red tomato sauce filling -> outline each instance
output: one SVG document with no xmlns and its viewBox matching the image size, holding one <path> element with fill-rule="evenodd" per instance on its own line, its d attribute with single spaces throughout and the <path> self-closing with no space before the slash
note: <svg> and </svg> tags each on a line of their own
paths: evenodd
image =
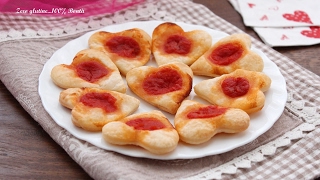
<svg viewBox="0 0 320 180">
<path fill-rule="evenodd" d="M 228 77 L 230 78 L 226 78 L 222 83 L 221 86 L 224 93 L 225 94 L 230 97 L 234 98 L 235 97 L 239 97 L 244 95 L 249 91 L 250 85 L 248 80 L 244 78 L 240 77 L 236 78 L 232 77 Z"/>
<path fill-rule="evenodd" d="M 80 101 L 81 102 L 85 105 L 94 108 L 100 108 L 104 110 L 106 112 L 113 112 L 117 110 L 117 107 L 115 103 L 116 103 L 117 99 L 110 94 L 108 93 L 101 93 L 91 92 L 81 96 Z"/>
<path fill-rule="evenodd" d="M 92 83 L 97 81 L 101 78 L 107 75 L 108 75 L 109 72 L 101 63 L 93 61 L 89 61 L 85 62 L 82 62 L 76 65 L 76 72 L 79 77 L 87 81 Z"/>
<path fill-rule="evenodd" d="M 167 40 L 164 46 L 164 48 L 165 52 L 170 54 L 173 53 L 177 54 L 184 55 L 189 53 L 191 48 L 191 41 L 188 39 L 182 36 L 178 35 L 171 35 Z"/>
<path fill-rule="evenodd" d="M 151 130 L 149 131 L 161 129 L 165 128 L 165 125 L 160 121 L 155 118 L 138 118 L 126 122 L 126 124 L 132 127 L 137 130 Z"/>
<path fill-rule="evenodd" d="M 228 44 L 221 45 L 214 49 L 209 57 L 209 60 L 215 64 L 220 65 L 228 65 L 234 62 L 239 59 L 242 55 L 244 51 L 243 47 L 239 44 L 233 43 L 226 43 Z"/>
<path fill-rule="evenodd" d="M 187 116 L 189 119 L 202 118 L 209 118 L 218 116 L 225 113 L 227 109 L 228 108 L 219 108 L 218 106 L 210 105 L 210 106 L 199 108 L 199 109 L 188 113 Z"/>
<path fill-rule="evenodd" d="M 149 94 L 154 95 L 158 95 L 167 93 L 179 90 L 182 88 L 182 84 L 183 84 L 182 78 L 178 72 L 177 71 L 170 68 L 165 68 L 151 74 L 147 77 L 145 79 L 143 82 L 142 86 L 145 91 Z"/>
<path fill-rule="evenodd" d="M 133 38 L 122 36 L 114 36 L 116 37 L 112 37 L 110 40 L 106 42 L 106 46 L 110 49 L 112 53 L 115 53 L 119 55 L 120 56 L 130 58 L 136 57 L 140 52 L 141 50 L 139 45 L 137 41 L 136 42 Z"/>
</svg>

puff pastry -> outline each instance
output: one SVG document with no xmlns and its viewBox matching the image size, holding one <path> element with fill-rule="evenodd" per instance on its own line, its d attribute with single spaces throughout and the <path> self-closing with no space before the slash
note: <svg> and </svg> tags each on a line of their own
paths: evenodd
<svg viewBox="0 0 320 180">
<path fill-rule="evenodd" d="M 175 114 L 182 101 L 190 94 L 192 87 L 192 79 L 193 75 L 190 67 L 180 62 L 173 62 L 158 67 L 144 66 L 133 69 L 127 73 L 126 79 L 128 85 L 132 92 L 133 92 L 142 99 L 154 106 L 160 109 L 170 113 Z"/>
<path fill-rule="evenodd" d="M 61 64 L 57 65 L 52 69 L 51 74 L 51 78 L 56 85 L 64 89 L 71 88 L 91 87 L 95 88 L 99 88 L 121 92 L 123 93 L 126 92 L 126 86 L 123 80 L 117 67 L 104 52 L 98 50 L 92 49 L 86 49 L 82 50 L 76 54 L 71 64 Z"/>
<path fill-rule="evenodd" d="M 152 153 L 157 154 L 165 154 L 173 151 L 176 147 L 179 141 L 179 135 L 168 120 L 161 111 L 154 110 L 154 111 L 142 113 L 131 115 L 118 121 L 111 122 L 107 124 L 103 127 L 102 132 L 104 140 L 112 144 L 121 145 L 136 145 L 141 147 L 147 150 Z"/>
<path fill-rule="evenodd" d="M 234 34 L 221 39 L 216 43 L 204 54 L 195 62 L 190 66 L 193 71 L 195 75 L 200 75 L 212 77 L 216 77 L 221 75 L 230 73 L 238 69 L 243 69 L 247 70 L 260 72 L 263 70 L 264 66 L 263 60 L 258 54 L 251 50 L 251 38 L 246 34 L 242 33 L 240 34 Z"/>
<path fill-rule="evenodd" d="M 159 25 L 154 29 L 152 36 L 152 52 L 158 65 L 162 65 L 171 62 L 181 62 L 190 65 L 195 61 L 211 47 L 212 43 L 212 36 L 205 31 L 201 30 L 195 30 L 186 32 L 178 25 L 174 23 L 167 22 Z"/>
<path fill-rule="evenodd" d="M 59 98 L 59 102 L 64 106 L 71 109 L 71 118 L 74 125 L 88 131 L 101 131 L 103 126 L 108 123 L 116 120 L 121 119 L 131 114 L 136 111 L 139 106 L 140 102 L 139 100 L 131 96 L 121 93 L 113 91 L 105 90 L 97 88 L 69 88 L 61 92 Z"/>
<path fill-rule="evenodd" d="M 194 86 L 194 92 L 200 97 L 212 103 L 220 106 L 238 108 L 243 110 L 249 113 L 260 111 L 263 107 L 265 102 L 265 97 L 264 92 L 270 88 L 271 83 L 271 79 L 265 74 L 261 72 L 247 71 L 248 70 L 239 69 L 229 74 L 223 75 L 219 77 L 202 81 Z"/>
<path fill-rule="evenodd" d="M 180 137 L 180 140 L 190 144 L 200 144 L 208 141 L 214 136 L 219 133 L 238 133 L 246 130 L 250 123 L 250 118 L 248 114 L 244 111 L 239 109 L 231 108 L 220 107 L 215 105 L 204 105 L 192 100 L 184 100 L 178 110 L 175 116 L 174 120 L 174 124 L 177 131 Z"/>
<path fill-rule="evenodd" d="M 88 42 L 90 48 L 99 49 L 105 51 L 111 59 L 117 66 L 122 74 L 125 75 L 130 70 L 136 67 L 144 65 L 149 61 L 151 53 L 151 37 L 143 30 L 138 28 L 134 28 L 118 32 L 112 33 L 114 32 L 99 31 L 91 35 Z"/>
</svg>

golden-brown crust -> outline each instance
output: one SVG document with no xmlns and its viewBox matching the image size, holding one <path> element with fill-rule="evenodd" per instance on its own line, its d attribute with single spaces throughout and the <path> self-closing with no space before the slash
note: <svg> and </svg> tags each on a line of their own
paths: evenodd
<svg viewBox="0 0 320 180">
<path fill-rule="evenodd" d="M 64 89 L 71 88 L 91 87 L 95 88 L 99 88 L 116 91 L 124 93 L 126 92 L 126 87 L 118 69 L 115 65 L 105 53 L 101 51 L 93 49 L 86 49 L 78 52 L 75 56 L 71 64 L 70 65 L 62 64 L 57 65 L 52 69 L 51 74 L 51 78 L 54 83 L 58 86 Z M 106 69 L 108 70 L 108 74 L 102 77 L 98 80 L 94 82 L 90 82 L 84 79 L 80 78 L 76 71 L 76 65 L 83 62 L 90 62 L 94 61 L 99 63 Z"/>
<path fill-rule="evenodd" d="M 250 37 L 246 34 L 243 33 L 239 34 L 234 34 L 221 39 L 216 43 L 204 54 L 195 62 L 190 66 L 193 71 L 195 75 L 200 75 L 212 77 L 217 77 L 221 75 L 230 73 L 238 69 L 243 69 L 247 70 L 260 72 L 263 70 L 264 66 L 263 60 L 258 54 L 251 50 L 251 42 Z M 219 47 L 229 43 L 236 44 L 241 47 L 244 51 L 239 59 L 230 64 L 226 65 L 220 65 L 216 64 L 209 60 L 212 52 Z"/>
<path fill-rule="evenodd" d="M 173 23 L 167 22 L 168 23 L 163 23 L 156 27 L 153 32 L 152 37 L 152 52 L 158 65 L 162 65 L 171 62 L 181 62 L 190 65 L 195 61 L 211 47 L 212 41 L 212 37 L 206 32 L 202 30 L 195 30 L 186 32 L 178 25 Z M 188 39 L 191 43 L 191 49 L 189 53 L 183 55 L 175 53 L 168 53 L 164 51 L 164 46 L 168 38 L 173 35 L 177 35 L 182 36 Z"/>
<path fill-rule="evenodd" d="M 108 142 L 112 144 L 121 145 L 136 145 L 141 147 L 155 154 L 163 154 L 168 153 L 174 150 L 179 142 L 179 138 L 178 134 L 169 121 L 164 115 L 161 111 L 154 110 L 150 112 L 142 113 L 131 115 L 118 121 L 108 123 L 103 127 L 102 132 L 103 138 Z M 156 119 L 164 124 L 166 128 L 154 130 L 138 130 L 133 127 L 126 124 L 128 121 L 137 119 L 139 118 L 152 118 Z"/>
<path fill-rule="evenodd" d="M 175 128 L 179 134 L 180 140 L 190 144 L 200 144 L 209 141 L 212 137 L 221 132 L 228 133 L 238 133 L 246 130 L 250 123 L 250 118 L 248 114 L 244 111 L 239 109 L 231 108 L 226 108 L 225 112 L 220 115 L 212 117 L 198 118 L 200 117 L 194 118 L 188 118 L 188 113 L 195 111 L 197 111 L 201 108 L 208 107 L 210 105 L 204 105 L 192 100 L 184 100 L 178 110 L 175 116 L 174 120 Z M 222 109 L 225 107 L 217 107 Z"/>
<path fill-rule="evenodd" d="M 140 102 L 139 100 L 135 98 L 125 94 L 113 91 L 106 90 L 95 88 L 71 88 L 64 90 L 60 93 L 59 102 L 64 106 L 71 109 L 72 121 L 76 126 L 84 129 L 88 131 L 101 131 L 103 126 L 107 123 L 123 118 L 137 110 L 139 106 Z M 91 107 L 84 104 L 84 103 L 79 100 L 83 96 L 88 93 L 107 93 L 116 99 L 115 105 L 117 109 L 112 112 L 107 112 L 101 108 L 97 107 Z"/>
<path fill-rule="evenodd" d="M 147 102 L 156 107 L 172 114 L 175 114 L 182 101 L 190 94 L 192 87 L 192 79 L 193 75 L 191 69 L 186 65 L 182 63 L 178 62 L 174 62 L 157 67 L 145 66 L 139 67 L 129 71 L 126 77 L 127 83 L 129 87 L 134 93 Z M 163 94 L 156 95 L 152 94 L 148 94 L 142 87 L 145 79 L 147 77 L 152 73 L 156 72 L 164 68 L 168 68 L 168 67 L 173 69 L 177 71 L 182 78 L 182 89 Z"/>
<path fill-rule="evenodd" d="M 136 67 L 142 66 L 144 65 L 149 61 L 151 53 L 151 38 L 144 30 L 137 28 L 132 28 L 134 29 L 130 29 L 119 32 L 115 32 L 115 33 L 103 31 L 99 31 L 91 35 L 88 41 L 88 42 L 90 48 L 102 50 L 106 52 L 111 59 L 117 66 L 122 74 L 125 75 L 130 70 Z M 134 57 L 127 57 L 121 56 L 116 53 L 112 52 L 108 46 L 106 45 L 109 40 L 113 38 L 114 37 L 127 37 L 131 38 L 137 42 L 138 43 L 140 47 L 140 51 L 138 55 Z"/>
<path fill-rule="evenodd" d="M 229 74 L 223 75 L 219 77 L 212 79 L 205 80 L 199 83 L 194 86 L 194 90 L 197 95 L 213 104 L 219 105 L 220 106 L 238 108 L 243 110 L 247 112 L 247 113 L 251 113 L 259 111 L 263 108 L 265 101 L 265 96 L 263 92 L 267 91 L 270 87 L 271 83 L 271 79 L 265 74 L 261 72 L 256 72 L 239 69 Z M 229 77 L 242 77 L 248 80 L 250 85 L 249 91 L 245 95 L 238 97 L 230 97 L 224 94 L 221 85 L 224 80 Z"/>
</svg>

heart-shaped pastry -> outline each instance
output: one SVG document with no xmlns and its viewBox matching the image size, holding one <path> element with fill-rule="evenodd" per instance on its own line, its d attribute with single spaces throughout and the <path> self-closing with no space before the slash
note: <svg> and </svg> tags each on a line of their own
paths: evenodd
<svg viewBox="0 0 320 180">
<path fill-rule="evenodd" d="M 192 87 L 192 79 L 193 75 L 190 67 L 183 63 L 179 62 L 173 62 L 158 67 L 144 66 L 135 68 L 128 72 L 126 77 L 127 83 L 132 92 L 147 102 L 156 107 L 172 114 L 175 114 L 182 101 L 190 94 Z"/>
<path fill-rule="evenodd" d="M 56 85 L 64 89 L 71 88 L 91 87 L 95 88 L 99 88 L 116 91 L 124 93 L 126 92 L 126 86 L 123 80 L 117 67 L 104 52 L 98 50 L 92 49 L 86 49 L 77 53 L 70 65 L 65 64 L 61 64 L 57 65 L 52 69 L 51 74 L 51 78 Z"/>
<path fill-rule="evenodd" d="M 174 120 L 174 124 L 176 129 L 179 134 L 181 140 L 187 143 L 192 144 L 200 144 L 208 141 L 214 136 L 219 133 L 238 133 L 243 131 L 247 129 L 250 123 L 250 118 L 248 114 L 244 111 L 239 109 L 231 108 L 221 107 L 214 105 L 207 105 L 201 104 L 195 101 L 189 100 L 184 100 L 178 110 L 175 116 Z"/>
<path fill-rule="evenodd" d="M 117 121 L 111 122 L 105 125 L 102 130 L 103 138 L 108 142 L 112 144 L 121 145 L 136 145 L 141 147 L 147 150 L 152 153 L 157 154 L 164 154 L 173 151 L 176 147 L 179 141 L 179 136 L 178 134 L 169 121 L 161 111 L 154 110 L 154 111 L 136 114 L 131 115 L 127 117 Z"/>
<path fill-rule="evenodd" d="M 103 126 L 108 123 L 116 120 L 121 119 L 131 114 L 137 110 L 141 101 L 131 96 L 121 93 L 114 91 L 105 90 L 97 88 L 70 88 L 65 90 L 60 93 L 59 102 L 64 106 L 72 110 L 71 111 L 72 121 L 74 125 L 88 131 L 101 131 Z"/>
<path fill-rule="evenodd" d="M 220 40 L 216 43 L 203 55 L 195 62 L 190 66 L 193 71 L 194 75 L 202 75 L 212 77 L 216 77 L 221 75 L 230 73 L 238 69 L 243 69 L 253 71 L 261 72 L 264 67 L 263 59 L 256 53 L 250 49 L 251 47 L 251 38 L 246 34 L 242 33 L 240 34 L 236 34 L 230 35 Z"/>
<path fill-rule="evenodd" d="M 99 31 L 91 35 L 88 41 L 89 47 L 96 49 L 104 50 L 119 69 L 124 76 L 130 70 L 136 67 L 143 66 L 149 61 L 151 53 L 151 37 L 143 30 L 138 28 L 134 28 L 119 32 L 115 32 L 115 33 L 103 31 Z"/>
<path fill-rule="evenodd" d="M 248 70 L 239 69 L 229 74 L 223 75 L 219 77 L 202 81 L 194 86 L 194 90 L 197 95 L 213 104 L 220 106 L 227 107 L 238 108 L 243 110 L 248 113 L 251 113 L 259 111 L 263 108 L 265 101 L 265 96 L 263 92 L 267 91 L 270 87 L 271 83 L 271 79 L 265 74 L 261 72 L 247 71 Z"/>
<path fill-rule="evenodd" d="M 185 32 L 179 25 L 172 23 L 166 22 L 168 23 L 163 23 L 157 26 L 154 30 L 152 36 L 152 52 L 156 61 L 158 65 L 162 65 L 171 62 L 181 62 L 190 65 L 200 57 L 204 53 L 211 47 L 212 43 L 212 37 L 206 32 L 202 30 L 196 30 Z"/>
</svg>

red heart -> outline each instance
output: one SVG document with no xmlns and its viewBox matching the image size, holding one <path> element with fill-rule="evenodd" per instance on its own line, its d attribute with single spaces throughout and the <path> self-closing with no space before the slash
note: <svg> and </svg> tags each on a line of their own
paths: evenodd
<svg viewBox="0 0 320 180">
<path fill-rule="evenodd" d="M 301 31 L 301 34 L 308 37 L 313 38 L 320 38 L 320 26 L 316 26 L 314 27 L 310 27 L 310 30 L 307 30 Z"/>
<path fill-rule="evenodd" d="M 283 14 L 283 17 L 288 20 L 299 22 L 303 22 L 313 24 L 307 13 L 306 13 L 303 11 L 294 11 L 294 14 Z"/>
</svg>

